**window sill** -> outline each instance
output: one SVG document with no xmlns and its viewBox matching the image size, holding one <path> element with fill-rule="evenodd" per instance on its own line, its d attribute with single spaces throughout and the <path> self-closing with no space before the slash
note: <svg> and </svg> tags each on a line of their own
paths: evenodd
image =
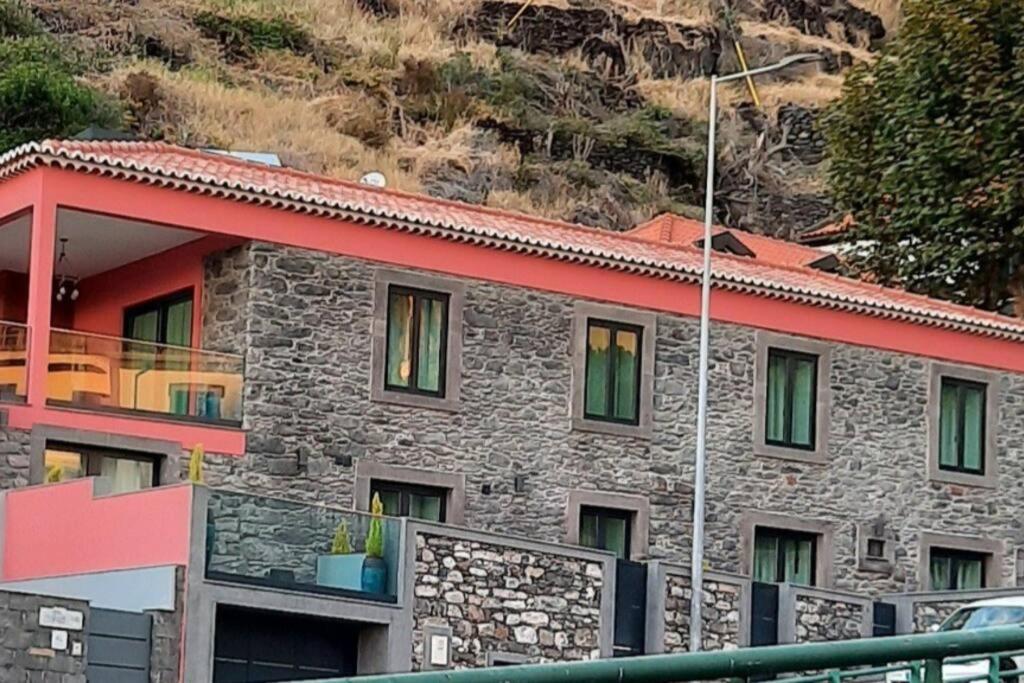
<svg viewBox="0 0 1024 683">
<path fill-rule="evenodd" d="M 755 456 L 774 458 L 812 464 L 827 464 L 829 459 L 827 453 L 823 452 L 820 448 L 816 450 L 808 450 L 778 446 L 762 443 L 755 443 L 754 450 Z"/>
<path fill-rule="evenodd" d="M 997 488 L 997 480 L 995 474 L 974 474 L 944 470 L 940 469 L 937 465 L 930 464 L 928 475 L 929 481 L 942 484 L 951 484 L 970 487 L 993 489 Z"/>
<path fill-rule="evenodd" d="M 577 417 L 572 417 L 572 430 L 575 431 L 595 433 L 649 440 L 653 438 L 653 424 L 642 422 L 636 425 L 608 422 Z"/>
<path fill-rule="evenodd" d="M 449 412 L 459 412 L 461 408 L 458 398 L 448 397 L 443 398 L 427 395 L 385 390 L 379 386 L 374 386 L 371 391 L 371 401 L 416 408 L 439 410 Z"/>
</svg>

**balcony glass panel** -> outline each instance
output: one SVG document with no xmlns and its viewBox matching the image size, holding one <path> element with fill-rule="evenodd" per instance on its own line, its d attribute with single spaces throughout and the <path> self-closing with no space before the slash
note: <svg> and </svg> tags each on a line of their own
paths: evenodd
<svg viewBox="0 0 1024 683">
<path fill-rule="evenodd" d="M 47 392 L 49 404 L 101 411 L 148 415 L 208 423 L 232 425 L 240 425 L 244 368 L 242 356 L 57 329 L 51 331 Z"/>
<path fill-rule="evenodd" d="M 23 403 L 26 399 L 26 365 L 28 341 L 28 327 L 22 324 L 4 321 L 0 321 L 0 402 L 8 402 Z"/>
<path fill-rule="evenodd" d="M 401 525 L 399 519 L 383 516 L 376 519 L 380 558 L 368 556 L 368 540 L 373 534 L 374 518 L 369 514 L 234 492 L 210 490 L 207 518 L 207 535 L 205 565 L 207 579 L 272 588 L 317 593 L 392 603 L 396 601 L 401 555 Z M 348 544 L 335 542 L 345 536 Z"/>
</svg>

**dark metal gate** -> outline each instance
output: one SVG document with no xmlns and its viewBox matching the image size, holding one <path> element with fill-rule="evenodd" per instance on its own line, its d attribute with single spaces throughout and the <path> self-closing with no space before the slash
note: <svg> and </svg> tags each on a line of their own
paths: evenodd
<svg viewBox="0 0 1024 683">
<path fill-rule="evenodd" d="M 894 604 L 882 602 L 875 602 L 873 606 L 873 636 L 891 636 L 896 635 L 896 607 Z"/>
<path fill-rule="evenodd" d="M 644 654 L 646 635 L 647 566 L 642 563 L 618 559 L 616 569 L 616 587 L 614 637 L 614 656 L 631 656 Z"/>
<path fill-rule="evenodd" d="M 149 683 L 152 618 L 147 614 L 101 609 L 91 609 L 89 619 L 89 632 L 87 638 L 87 663 L 86 676 L 88 683 Z"/>
<path fill-rule="evenodd" d="M 779 586 L 775 584 L 754 582 L 751 585 L 751 621 L 750 646 L 778 645 Z"/>
</svg>

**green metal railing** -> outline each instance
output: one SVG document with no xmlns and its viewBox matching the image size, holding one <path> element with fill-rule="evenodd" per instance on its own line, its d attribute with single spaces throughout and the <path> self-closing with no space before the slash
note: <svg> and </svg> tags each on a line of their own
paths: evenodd
<svg viewBox="0 0 1024 683">
<path fill-rule="evenodd" d="M 983 680 L 994 683 L 1024 675 L 1011 657 L 1024 655 L 1024 627 L 1009 626 L 966 631 L 813 643 L 687 654 L 657 655 L 566 663 L 555 663 L 370 676 L 354 679 L 331 679 L 319 683 L 339 683 L 343 680 L 357 680 L 361 683 L 668 683 L 690 681 L 761 678 L 796 673 L 795 677 L 776 679 L 788 683 L 801 683 L 898 680 L 910 683 L 964 683 Z M 979 673 L 956 671 L 974 664 Z"/>
</svg>

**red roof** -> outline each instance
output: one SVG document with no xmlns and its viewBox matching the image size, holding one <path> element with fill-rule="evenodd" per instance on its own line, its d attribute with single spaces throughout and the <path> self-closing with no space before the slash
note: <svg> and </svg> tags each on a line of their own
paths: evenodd
<svg viewBox="0 0 1024 683">
<path fill-rule="evenodd" d="M 700 279 L 703 253 L 689 242 L 692 220 L 668 216 L 624 234 L 488 208 L 373 187 L 155 142 L 97 142 L 48 140 L 41 143 L 29 143 L 0 156 L 0 179 L 41 163 L 143 182 L 157 180 L 186 190 L 261 202 L 294 210 L 333 214 L 357 221 L 560 259 L 694 282 Z M 755 258 L 716 253 L 713 262 L 714 286 L 935 326 L 956 328 L 987 335 L 1024 339 L 1024 321 L 822 272 L 808 267 L 804 257 L 821 251 L 743 232 L 740 237 L 756 254 Z M 653 240 L 649 232 L 667 225 L 669 238 Z"/>
<path fill-rule="evenodd" d="M 818 249 L 766 236 L 714 226 L 713 235 L 729 232 L 753 252 L 755 260 L 777 265 L 798 267 L 807 266 L 830 254 Z M 663 214 L 630 230 L 624 234 L 680 246 L 697 246 L 703 239 L 704 227 L 702 222 L 672 214 Z"/>
</svg>

